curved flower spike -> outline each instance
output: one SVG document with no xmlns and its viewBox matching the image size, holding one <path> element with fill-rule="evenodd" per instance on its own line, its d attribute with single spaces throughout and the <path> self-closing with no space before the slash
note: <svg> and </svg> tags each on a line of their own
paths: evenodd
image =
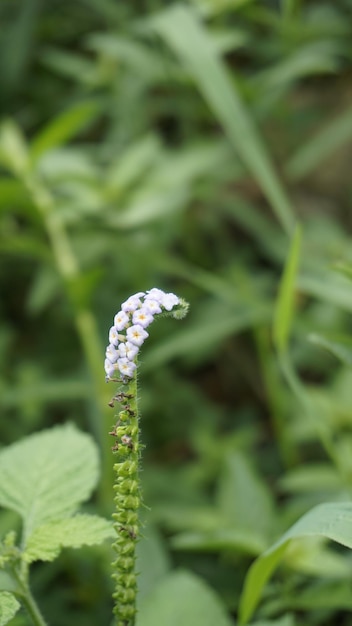
<svg viewBox="0 0 352 626">
<path fill-rule="evenodd" d="M 167 293 L 157 288 L 153 288 L 145 293 L 141 292 L 131 295 L 121 306 L 121 310 L 114 316 L 114 323 L 109 332 L 109 340 L 110 344 L 107 349 L 107 360 L 105 364 L 106 381 L 113 380 L 116 373 L 116 367 L 112 368 L 110 362 L 117 363 L 117 369 L 123 377 L 131 378 L 135 376 L 136 367 L 132 363 L 136 364 L 136 359 L 138 352 L 148 335 L 146 329 L 158 315 L 171 315 L 177 319 L 181 319 L 186 315 L 188 308 L 188 303 L 173 293 Z M 124 349 L 124 343 L 132 344 L 137 347 L 137 351 Z M 111 356 L 116 354 L 118 347 L 122 358 L 112 361 Z M 127 362 L 126 359 L 131 361 L 131 368 Z M 115 351 L 111 350 L 115 346 Z"/>
<path fill-rule="evenodd" d="M 114 323 L 109 332 L 109 344 L 106 350 L 105 371 L 107 381 L 121 382 L 122 386 L 108 405 L 114 407 L 114 402 L 119 402 L 122 406 L 115 425 L 109 434 L 116 439 L 112 449 L 117 458 L 114 464 L 115 479 L 114 490 L 115 511 L 113 515 L 116 539 L 112 547 L 116 553 L 116 560 L 112 563 L 115 586 L 113 596 L 115 603 L 116 626 L 134 626 L 136 611 L 137 581 L 135 569 L 136 542 L 139 535 L 138 509 L 141 501 L 139 471 L 140 454 L 137 395 L 137 359 L 140 348 L 149 334 L 146 330 L 157 316 L 171 316 L 180 320 L 187 314 L 188 304 L 173 293 L 166 293 L 156 287 L 144 293 L 139 292 L 131 296 L 121 305 L 121 310 L 114 316 Z"/>
</svg>

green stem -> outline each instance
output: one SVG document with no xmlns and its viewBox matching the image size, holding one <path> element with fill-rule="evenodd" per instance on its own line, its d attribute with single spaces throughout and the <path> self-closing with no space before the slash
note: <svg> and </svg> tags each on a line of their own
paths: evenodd
<svg viewBox="0 0 352 626">
<path fill-rule="evenodd" d="M 114 612 L 116 616 L 116 626 L 133 626 L 135 622 L 136 608 L 137 582 L 135 569 L 136 551 L 136 545 L 139 534 L 138 512 L 141 500 L 140 495 L 139 464 L 140 453 L 137 396 L 137 380 L 136 376 L 126 383 L 116 398 L 122 405 L 122 409 L 119 413 L 117 422 L 111 434 L 115 437 L 115 444 L 113 450 L 117 457 L 117 461 L 114 465 L 115 478 L 114 491 L 115 512 L 113 513 L 114 525 L 117 537 L 113 547 L 117 555 L 116 560 L 112 563 L 113 571 L 112 576 L 115 582 L 115 590 L 113 596 L 115 603 Z"/>
<path fill-rule="evenodd" d="M 47 623 L 42 616 L 34 598 L 28 588 L 26 593 L 21 599 L 24 606 L 32 621 L 35 626 L 47 626 Z"/>
</svg>

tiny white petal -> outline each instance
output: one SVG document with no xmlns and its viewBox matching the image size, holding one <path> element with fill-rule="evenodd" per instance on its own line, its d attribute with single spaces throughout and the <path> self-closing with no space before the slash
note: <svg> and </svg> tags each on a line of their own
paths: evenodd
<svg viewBox="0 0 352 626">
<path fill-rule="evenodd" d="M 133 377 L 134 370 L 136 369 L 136 364 L 132 361 L 126 358 L 120 358 L 117 363 L 120 373 L 124 376 Z"/>
<path fill-rule="evenodd" d="M 146 302 L 147 300 L 151 299 L 155 300 L 160 303 L 162 302 L 164 295 L 165 297 L 165 292 L 157 288 L 153 288 L 153 289 L 147 291 L 147 295 L 145 297 Z"/>
<path fill-rule="evenodd" d="M 172 293 L 168 293 L 164 295 L 164 297 L 162 301 L 162 305 L 167 311 L 171 311 L 172 308 L 179 303 L 179 297 Z"/>
<path fill-rule="evenodd" d="M 140 298 L 137 293 L 136 295 L 130 296 L 121 306 L 122 311 L 127 312 L 133 312 L 141 306 L 141 302 Z"/>
<path fill-rule="evenodd" d="M 126 348 L 126 356 L 129 360 L 133 360 L 137 355 L 139 351 L 139 347 L 129 341 L 127 341 L 124 345 Z"/>
<path fill-rule="evenodd" d="M 120 311 L 115 315 L 114 320 L 114 326 L 120 331 L 124 330 L 127 326 L 129 322 L 129 317 L 126 313 L 125 311 Z"/>
<path fill-rule="evenodd" d="M 106 357 L 111 363 L 115 363 L 120 356 L 120 353 L 118 348 L 117 350 L 113 344 L 109 344 L 106 350 Z"/>
<path fill-rule="evenodd" d="M 104 367 L 107 377 L 111 378 L 114 374 L 116 370 L 116 365 L 111 363 L 109 359 L 105 359 Z"/>
<path fill-rule="evenodd" d="M 141 308 L 136 310 L 133 314 L 132 319 L 133 324 L 138 324 L 145 328 L 150 325 L 153 321 L 153 315 L 148 311 L 146 307 L 142 306 Z"/>
<path fill-rule="evenodd" d="M 146 299 L 143 305 L 143 309 L 145 309 L 151 313 L 153 315 L 161 313 L 162 311 L 161 307 L 158 301 L 153 299 Z"/>
<path fill-rule="evenodd" d="M 142 326 L 137 324 L 132 326 L 127 329 L 127 337 L 129 341 L 135 345 L 140 346 L 142 345 L 144 341 L 149 335 Z"/>
<path fill-rule="evenodd" d="M 109 331 L 109 342 L 110 344 L 114 344 L 116 346 L 118 345 L 119 341 L 118 329 L 114 326 L 112 326 Z"/>
</svg>

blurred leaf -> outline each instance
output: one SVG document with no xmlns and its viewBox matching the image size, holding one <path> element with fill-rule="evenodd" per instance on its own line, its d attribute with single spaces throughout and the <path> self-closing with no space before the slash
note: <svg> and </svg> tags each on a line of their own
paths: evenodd
<svg viewBox="0 0 352 626">
<path fill-rule="evenodd" d="M 101 543 L 107 539 L 115 537 L 115 532 L 111 522 L 101 517 L 95 515 L 77 514 L 72 517 L 55 521 L 51 521 L 36 528 L 29 538 L 26 548 L 23 554 L 23 559 L 29 564 L 35 561 L 53 561 L 60 553 L 63 548 L 79 548 L 85 545 L 91 546 Z"/>
<path fill-rule="evenodd" d="M 309 335 L 308 340 L 312 343 L 321 347 L 325 349 L 336 357 L 346 365 L 350 367 L 352 366 L 352 340 L 349 336 L 335 335 L 323 335 L 314 333 L 314 334 Z"/>
<path fill-rule="evenodd" d="M 352 265 L 349 263 L 342 261 L 333 264 L 333 269 L 351 280 L 352 280 Z"/>
<path fill-rule="evenodd" d="M 311 464 L 295 468 L 285 474 L 280 478 L 279 483 L 282 489 L 291 493 L 300 493 L 331 490 L 331 491 L 338 490 L 341 486 L 341 478 L 335 468 L 330 465 L 321 463 L 309 463 Z"/>
<path fill-rule="evenodd" d="M 123 154 L 120 154 L 116 160 L 113 160 L 107 171 L 106 182 L 107 193 L 109 194 L 123 191 L 134 184 L 156 160 L 161 151 L 160 143 L 155 135 L 148 135 L 143 137 L 135 143 L 127 147 Z"/>
<path fill-rule="evenodd" d="M 344 555 L 339 554 L 324 545 L 325 540 L 321 537 L 311 537 L 306 538 L 297 539 L 289 544 L 286 550 L 283 561 L 288 566 L 292 569 L 306 575 L 312 576 L 325 577 L 329 579 L 334 578 L 349 578 L 350 572 L 350 565 Z"/>
<path fill-rule="evenodd" d="M 41 59 L 41 63 L 58 74 L 77 82 L 91 87 L 99 84 L 102 80 L 101 72 L 95 63 L 91 59 L 84 55 L 71 52 L 63 51 L 57 48 L 51 46 L 45 48 L 42 52 Z"/>
<path fill-rule="evenodd" d="M 35 162 L 44 153 L 69 141 L 78 133 L 89 124 L 93 122 L 100 113 L 101 109 L 97 102 L 98 101 L 88 100 L 76 104 L 56 117 L 38 133 L 31 143 L 30 150 L 30 156 Z"/>
<path fill-rule="evenodd" d="M 155 528 L 147 520 L 147 527 L 137 545 L 137 554 L 136 569 L 138 572 L 138 586 L 137 607 L 138 609 L 145 597 L 149 595 L 161 580 L 166 577 L 171 568 L 171 564 L 169 556 L 159 534 Z"/>
<path fill-rule="evenodd" d="M 87 47 L 116 60 L 119 63 L 126 63 L 130 69 L 137 73 L 143 80 L 154 81 L 161 79 L 165 79 L 166 71 L 165 60 L 157 54 L 148 46 L 135 39 L 128 39 L 119 35 L 94 33 L 87 38 Z"/>
<path fill-rule="evenodd" d="M 20 605 L 12 593 L 10 593 L 5 591 L 0 593 L 0 626 L 5 626 L 14 616 L 20 608 Z"/>
<path fill-rule="evenodd" d="M 251 529 L 239 528 L 220 528 L 212 531 L 202 532 L 182 532 L 171 539 L 171 546 L 175 549 L 183 551 L 200 552 L 213 552 L 217 553 L 223 551 L 227 553 L 232 552 L 240 553 L 257 556 L 264 550 L 267 544 L 264 540 L 261 533 Z"/>
<path fill-rule="evenodd" d="M 189 572 L 178 571 L 168 575 L 164 579 L 145 600 L 140 607 L 140 611 L 137 615 L 136 626 L 154 626 L 159 623 L 165 626 L 209 626 L 233 626 L 233 622 L 228 618 L 216 594 L 199 578 Z"/>
<path fill-rule="evenodd" d="M 338 65 L 338 55 L 339 49 L 330 41 L 325 42 L 319 41 L 303 46 L 297 50 L 289 57 L 280 61 L 274 66 L 264 70 L 255 76 L 254 83 L 257 89 L 261 83 L 262 92 L 279 88 L 286 87 L 292 82 L 303 78 L 310 75 L 315 75 L 336 72 Z"/>
<path fill-rule="evenodd" d="M 277 542 L 255 561 L 248 571 L 240 603 L 240 624 L 246 624 L 255 610 L 264 586 L 282 559 L 290 541 L 298 538 L 310 536 L 316 537 L 320 536 L 334 541 L 352 549 L 352 504 L 337 502 L 321 504 L 311 510 L 295 523 Z"/>
<path fill-rule="evenodd" d="M 314 272 L 310 271 L 303 272 L 299 276 L 297 282 L 298 289 L 303 292 L 339 307 L 349 312 L 352 312 L 352 292 L 349 280 L 333 272 L 326 271 L 323 268 Z"/>
<path fill-rule="evenodd" d="M 300 147 L 287 163 L 286 168 L 287 175 L 293 180 L 296 181 L 310 174 L 325 160 L 331 156 L 334 152 L 351 141 L 352 135 L 352 109 L 349 107 L 346 111 L 341 113 L 338 117 L 325 125 L 316 133 L 314 137 L 310 137 L 306 144 Z"/>
<path fill-rule="evenodd" d="M 237 451 L 228 455 L 224 462 L 217 489 L 217 503 L 220 510 L 228 519 L 233 529 L 248 532 L 252 531 L 261 537 L 264 544 L 272 531 L 274 509 L 271 494 L 264 482 L 254 470 L 245 456 L 241 452 Z"/>
<path fill-rule="evenodd" d="M 294 215 L 289 201 L 272 165 L 270 158 L 255 128 L 238 91 L 233 76 L 231 80 L 222 61 L 218 56 L 210 37 L 192 11 L 185 6 L 176 5 L 151 19 L 150 23 L 182 60 L 194 79 L 205 99 L 219 120 L 232 143 L 266 195 L 281 224 L 286 231 L 291 232 L 294 222 Z"/>
<path fill-rule="evenodd" d="M 20 177 L 28 172 L 29 166 L 29 155 L 25 139 L 19 127 L 15 121 L 8 119 L 0 124 L 0 163 L 9 169 L 13 173 Z"/>
<path fill-rule="evenodd" d="M 280 352 L 286 352 L 294 311 L 294 296 L 296 279 L 300 254 L 301 238 L 301 229 L 297 227 L 293 238 L 286 262 L 282 278 L 280 284 L 274 319 L 273 335 L 277 350 Z"/>
<path fill-rule="evenodd" d="M 189 359 L 204 359 L 204 355 L 229 336 L 268 321 L 271 313 L 270 308 L 262 303 L 255 308 L 241 306 L 237 312 L 215 302 L 216 306 L 208 306 L 206 316 L 202 310 L 198 319 L 192 319 L 188 327 L 174 332 L 157 345 L 149 349 L 144 358 L 143 371 L 156 368 L 173 358 L 180 356 L 185 356 Z M 214 319 L 221 319 L 221 324 L 214 324 Z"/>
<path fill-rule="evenodd" d="M 2 92 L 4 97 L 8 96 L 14 91 L 19 89 L 25 76 L 25 71 L 31 59 L 32 53 L 33 42 L 40 4 L 39 0 L 26 0 L 26 2 L 21 3 L 16 6 L 16 17 L 9 26 L 3 29 L 3 36 L 2 49 L 0 53 L 1 64 L 0 71 L 2 79 Z"/>
<path fill-rule="evenodd" d="M 72 425 L 68 424 L 35 434 L 2 450 L 0 454 L 0 505 L 15 511 L 23 518 L 25 542 L 37 527 L 49 521 L 61 519 L 71 515 L 77 509 L 78 505 L 89 497 L 96 483 L 98 476 L 98 459 L 96 447 L 91 437 L 79 431 Z"/>
</svg>

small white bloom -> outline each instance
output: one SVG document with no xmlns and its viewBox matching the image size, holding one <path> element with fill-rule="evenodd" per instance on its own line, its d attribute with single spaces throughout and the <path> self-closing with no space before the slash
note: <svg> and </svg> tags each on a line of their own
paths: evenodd
<svg viewBox="0 0 352 626">
<path fill-rule="evenodd" d="M 162 312 L 161 306 L 160 305 L 158 301 L 153 299 L 146 299 L 144 303 L 142 308 L 146 310 L 152 315 L 158 314 Z"/>
<path fill-rule="evenodd" d="M 133 377 L 134 370 L 136 369 L 136 364 L 132 361 L 126 358 L 120 358 L 117 363 L 120 373 L 124 376 Z"/>
<path fill-rule="evenodd" d="M 120 311 L 115 315 L 114 320 L 114 326 L 118 329 L 116 330 L 120 331 L 124 330 L 129 322 L 129 318 L 125 311 Z"/>
<path fill-rule="evenodd" d="M 124 344 L 126 347 L 126 356 L 129 360 L 133 360 L 137 355 L 139 351 L 139 347 L 129 341 L 128 341 Z"/>
<path fill-rule="evenodd" d="M 115 363 L 120 356 L 119 349 L 116 349 L 114 345 L 112 343 L 108 345 L 106 351 L 106 357 L 111 363 Z"/>
<path fill-rule="evenodd" d="M 165 292 L 157 288 L 151 288 L 153 289 L 147 291 L 147 295 L 145 296 L 145 300 L 151 300 L 149 299 L 155 300 L 160 303 L 162 303 L 162 301 L 165 295 Z"/>
<path fill-rule="evenodd" d="M 127 337 L 130 342 L 137 346 L 141 346 L 146 338 L 149 336 L 148 332 L 140 325 L 137 324 L 132 326 L 127 329 Z"/>
<path fill-rule="evenodd" d="M 141 302 L 140 298 L 145 295 L 144 294 L 143 292 L 139 292 L 129 297 L 121 306 L 122 311 L 127 312 L 133 312 L 138 308 L 141 306 Z"/>
<path fill-rule="evenodd" d="M 179 297 L 172 293 L 166 293 L 168 294 L 164 294 L 164 296 L 162 300 L 162 305 L 167 311 L 171 311 L 172 308 L 179 303 Z"/>
<path fill-rule="evenodd" d="M 119 338 L 118 329 L 114 326 L 112 326 L 109 331 L 109 340 L 110 344 L 117 346 L 119 342 Z"/>
<path fill-rule="evenodd" d="M 116 369 L 116 364 L 111 363 L 109 359 L 105 359 L 104 367 L 107 378 L 111 378 L 115 373 Z"/>
<path fill-rule="evenodd" d="M 146 307 L 142 306 L 141 308 L 136 310 L 133 314 L 132 318 L 133 324 L 141 325 L 145 329 L 149 324 L 153 322 L 153 315 L 148 310 Z"/>
</svg>

